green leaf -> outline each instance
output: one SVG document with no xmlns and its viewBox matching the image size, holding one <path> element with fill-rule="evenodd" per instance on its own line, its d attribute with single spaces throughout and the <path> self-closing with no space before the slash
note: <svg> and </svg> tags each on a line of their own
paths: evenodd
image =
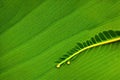
<svg viewBox="0 0 120 80">
<path fill-rule="evenodd" d="M 55 61 L 59 59 L 63 55 L 67 53 L 70 49 L 74 47 L 77 42 L 83 42 L 88 40 L 92 37 L 100 32 L 111 30 L 116 31 L 120 31 L 120 1 L 118 0 L 28 0 L 30 1 L 22 0 L 0 0 L 0 80 L 119 80 L 120 76 L 119 77 L 120 71 L 120 42 L 117 42 L 89 49 L 89 50 L 85 51 L 81 54 L 69 65 L 65 65 L 59 69 L 55 67 L 56 65 Z"/>
<path fill-rule="evenodd" d="M 69 51 L 68 55 L 63 57 L 64 58 L 60 58 L 60 60 L 59 60 L 57 65 L 55 66 L 58 68 L 60 68 L 62 64 L 63 65 L 65 63 L 70 64 L 70 62 L 72 59 L 73 58 L 76 56 L 77 56 L 84 51 L 95 47 L 107 44 L 110 44 L 111 43 L 120 41 L 120 31 L 116 31 L 108 30 L 110 31 L 105 31 L 101 33 L 100 32 L 97 36 L 96 34 L 94 38 L 93 36 L 88 42 L 88 40 L 82 43 L 77 43 L 78 45 L 77 49 L 76 47 L 71 50 L 71 52 Z"/>
</svg>

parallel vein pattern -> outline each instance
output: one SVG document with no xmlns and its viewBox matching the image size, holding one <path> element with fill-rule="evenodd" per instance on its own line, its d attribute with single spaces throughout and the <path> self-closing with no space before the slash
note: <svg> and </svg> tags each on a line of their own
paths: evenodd
<svg viewBox="0 0 120 80">
<path fill-rule="evenodd" d="M 110 30 L 108 31 L 104 31 L 96 35 L 89 40 L 86 41 L 82 43 L 77 43 L 77 46 L 76 46 L 71 50 L 68 52 L 67 51 L 68 54 L 67 55 L 63 55 L 62 59 L 61 57 L 59 61 L 57 61 L 58 63 L 56 67 L 58 68 L 63 64 L 65 63 L 70 64 L 70 61 L 74 59 L 77 55 L 84 51 L 88 49 L 102 45 L 111 43 L 115 42 L 120 41 L 120 31 L 116 31 Z"/>
</svg>

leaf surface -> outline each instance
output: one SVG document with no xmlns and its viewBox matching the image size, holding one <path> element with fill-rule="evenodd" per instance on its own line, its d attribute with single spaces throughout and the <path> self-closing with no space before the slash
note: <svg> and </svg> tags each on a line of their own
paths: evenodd
<svg viewBox="0 0 120 80">
<path fill-rule="evenodd" d="M 117 42 L 93 48 L 80 54 L 70 65 L 65 65 L 57 70 L 55 61 L 59 59 L 63 55 L 72 48 L 74 47 L 77 42 L 83 42 L 89 39 L 100 32 L 110 30 L 120 31 L 120 0 L 28 0 L 30 1 L 23 0 L 17 1 L 19 0 L 0 0 L 0 80 L 119 80 L 120 78 L 119 73 L 120 75 L 120 42 Z"/>
</svg>

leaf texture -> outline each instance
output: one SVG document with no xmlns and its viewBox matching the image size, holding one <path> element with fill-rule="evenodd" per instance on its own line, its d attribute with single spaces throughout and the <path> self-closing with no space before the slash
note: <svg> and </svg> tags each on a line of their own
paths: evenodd
<svg viewBox="0 0 120 80">
<path fill-rule="evenodd" d="M 94 43 L 103 41 L 107 39 L 102 35 L 104 34 L 111 40 L 111 35 L 108 35 L 106 31 L 110 30 L 115 31 L 120 31 L 120 0 L 28 0 L 0 0 L 0 80 L 119 80 L 120 78 L 119 73 L 120 75 L 120 44 L 119 42 L 101 46 L 90 49 L 77 56 L 73 58 L 74 61 L 69 66 L 65 65 L 58 70 L 55 65 L 56 65 L 55 61 L 64 55 L 64 57 L 69 56 L 64 54 L 74 47 L 77 47 L 68 53 L 71 54 L 76 51 L 80 48 L 93 44 L 89 39 L 91 38 Z M 75 46 L 76 43 L 77 42 L 84 42 L 82 45 L 79 43 Z M 98 38 L 98 35 L 101 36 L 101 39 Z M 104 33 L 97 34 L 102 31 Z M 114 36 L 114 34 L 110 34 L 112 35 Z M 93 38 L 91 37 L 96 36 Z M 93 39 L 96 38 L 96 40 Z"/>
</svg>

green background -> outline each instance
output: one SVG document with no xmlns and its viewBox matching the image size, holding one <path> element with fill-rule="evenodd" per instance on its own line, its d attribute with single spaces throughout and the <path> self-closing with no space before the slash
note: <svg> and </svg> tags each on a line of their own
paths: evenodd
<svg viewBox="0 0 120 80">
<path fill-rule="evenodd" d="M 0 80 L 120 80 L 120 42 L 118 42 L 98 47 L 88 50 L 84 52 L 75 60 L 69 65 L 64 65 L 59 69 L 56 68 L 56 61 L 64 54 L 76 45 L 76 42 L 82 42 L 88 40 L 96 34 L 103 31 L 112 30 L 120 30 L 120 0 L 0 0 Z"/>
</svg>

